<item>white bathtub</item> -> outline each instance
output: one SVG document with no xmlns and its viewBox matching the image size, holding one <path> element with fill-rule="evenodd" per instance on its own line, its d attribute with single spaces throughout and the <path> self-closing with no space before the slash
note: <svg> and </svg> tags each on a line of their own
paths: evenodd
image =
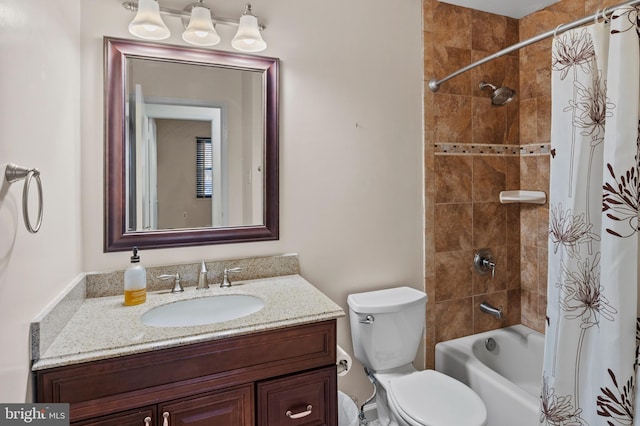
<svg viewBox="0 0 640 426">
<path fill-rule="evenodd" d="M 442 372 L 463 382 L 472 388 L 484 400 L 488 413 L 488 426 L 538 426 L 544 342 L 544 335 L 523 325 L 516 325 L 505 328 L 438 343 L 436 347 L 436 370 Z M 496 347 L 492 352 L 486 348 L 486 341 L 490 338 L 495 339 Z"/>
</svg>

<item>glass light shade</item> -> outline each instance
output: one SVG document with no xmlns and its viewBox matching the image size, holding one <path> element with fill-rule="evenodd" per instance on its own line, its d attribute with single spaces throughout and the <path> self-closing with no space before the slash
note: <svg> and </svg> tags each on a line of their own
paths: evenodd
<svg viewBox="0 0 640 426">
<path fill-rule="evenodd" d="M 250 14 L 243 14 L 240 19 L 238 30 L 231 43 L 233 48 L 240 51 L 247 52 L 257 52 L 265 50 L 267 46 L 260 33 L 257 17 Z"/>
<path fill-rule="evenodd" d="M 142 39 L 153 40 L 162 40 L 167 38 L 170 36 L 170 32 L 168 28 L 161 18 L 158 3 L 154 0 L 140 0 L 138 4 L 138 10 L 134 18 L 129 25 L 128 29 L 131 34 Z"/>
<path fill-rule="evenodd" d="M 182 35 L 183 40 L 193 45 L 206 46 L 210 46 L 218 44 L 221 40 L 213 25 L 210 12 L 207 8 L 197 6 L 192 9 L 190 20 L 188 26 Z"/>
</svg>

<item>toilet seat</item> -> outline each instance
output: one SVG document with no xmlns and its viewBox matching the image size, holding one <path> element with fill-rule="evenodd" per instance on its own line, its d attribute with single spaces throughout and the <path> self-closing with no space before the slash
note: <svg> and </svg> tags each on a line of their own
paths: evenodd
<svg viewBox="0 0 640 426">
<path fill-rule="evenodd" d="M 464 384 L 448 376 L 433 370 L 425 370 L 398 377 L 389 381 L 389 387 L 388 398 L 395 407 L 401 417 L 408 423 L 414 426 L 447 426 L 454 425 L 477 426 L 485 426 L 487 419 L 487 412 L 484 403 L 476 393 Z"/>
</svg>

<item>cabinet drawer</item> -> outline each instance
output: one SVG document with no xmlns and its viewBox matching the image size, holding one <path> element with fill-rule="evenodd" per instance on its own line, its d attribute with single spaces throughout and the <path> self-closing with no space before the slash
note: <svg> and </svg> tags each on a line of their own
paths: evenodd
<svg viewBox="0 0 640 426">
<path fill-rule="evenodd" d="M 144 426 L 144 418 L 150 418 L 151 420 L 150 424 L 153 425 L 157 424 L 154 416 L 155 411 L 155 407 L 143 407 L 143 408 L 101 417 L 89 420 L 71 423 L 72 426 Z"/>
<path fill-rule="evenodd" d="M 337 426 L 337 380 L 336 367 L 333 366 L 314 371 L 261 382 L 257 384 L 258 406 L 258 426 Z"/>
<path fill-rule="evenodd" d="M 221 391 L 206 395 L 187 398 L 180 401 L 166 403 L 159 405 L 158 418 L 167 418 L 168 425 L 175 426 L 252 426 L 254 415 L 253 385 L 249 384 L 238 388 Z"/>
</svg>

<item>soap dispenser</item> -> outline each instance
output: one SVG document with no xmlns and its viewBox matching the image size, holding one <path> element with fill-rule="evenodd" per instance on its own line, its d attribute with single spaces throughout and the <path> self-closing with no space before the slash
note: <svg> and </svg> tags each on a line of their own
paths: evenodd
<svg viewBox="0 0 640 426">
<path fill-rule="evenodd" d="M 133 247 L 133 254 L 130 259 L 131 263 L 129 267 L 125 270 L 124 277 L 124 305 L 129 306 L 141 304 L 146 301 L 146 270 L 140 263 L 140 259 L 137 247 Z"/>
</svg>

